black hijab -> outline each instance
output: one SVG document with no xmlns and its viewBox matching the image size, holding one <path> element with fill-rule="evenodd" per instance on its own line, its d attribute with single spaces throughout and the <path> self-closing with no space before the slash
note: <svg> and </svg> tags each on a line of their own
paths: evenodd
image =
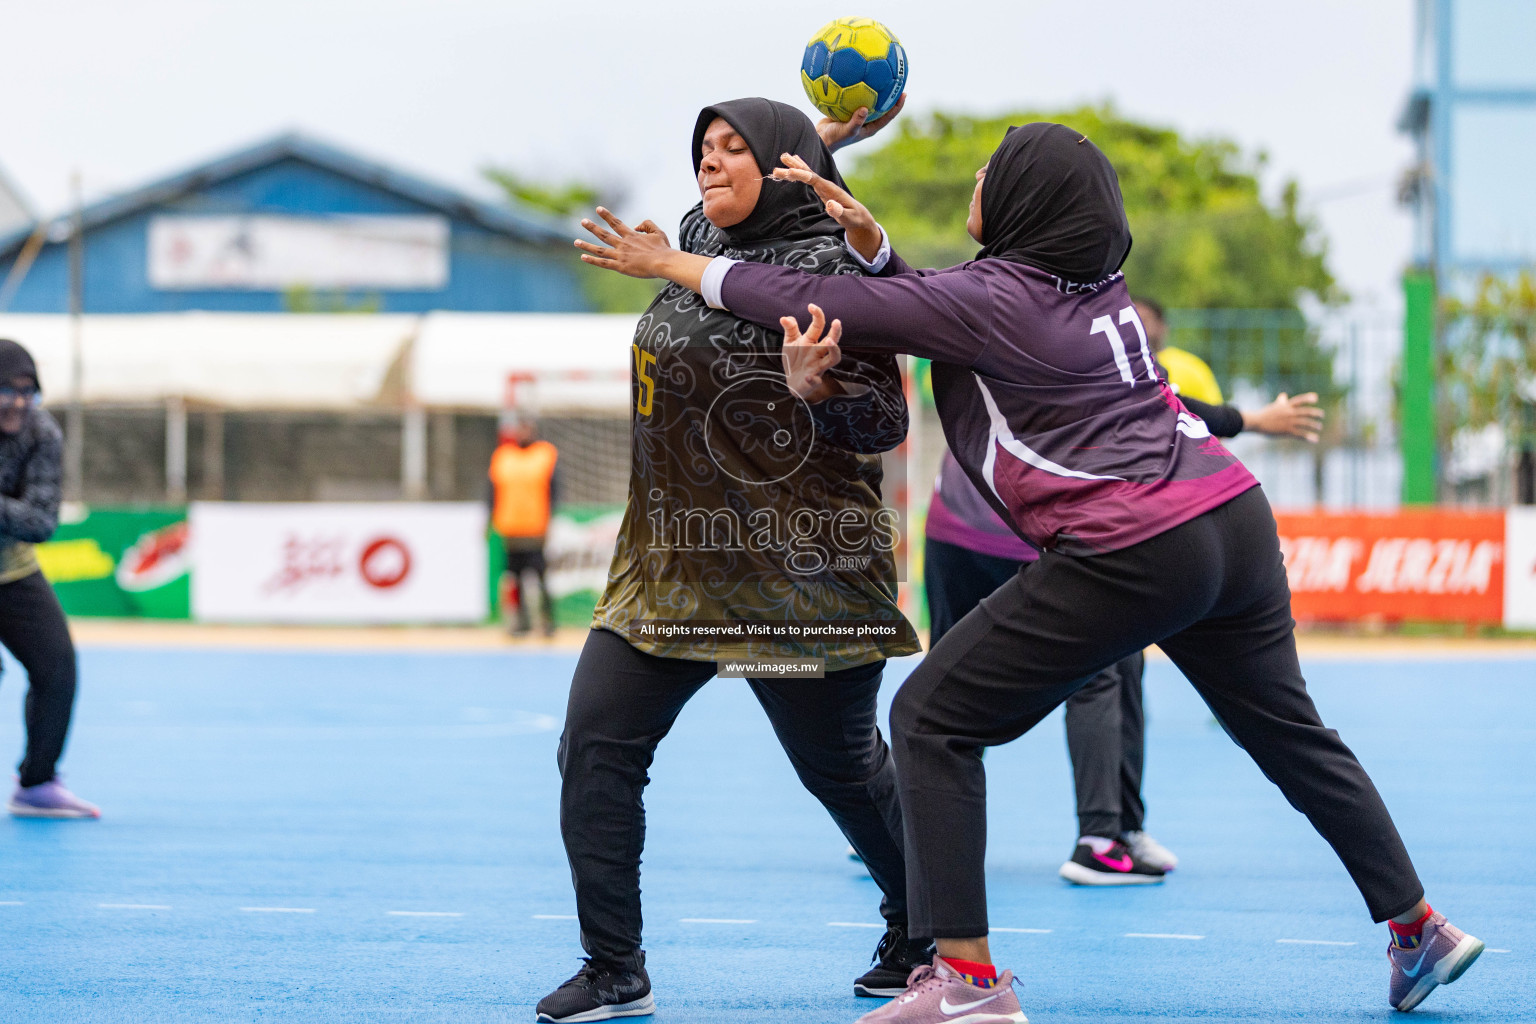
<svg viewBox="0 0 1536 1024">
<path fill-rule="evenodd" d="M 22 345 L 10 339 L 0 339 L 0 383 L 8 387 L 14 379 L 20 377 L 30 378 L 35 386 L 40 386 L 37 370 L 32 356 Z"/>
<path fill-rule="evenodd" d="M 716 117 L 723 119 L 744 138 L 765 178 L 759 199 L 751 214 L 740 223 L 718 230 L 728 242 L 738 245 L 766 241 L 794 240 L 838 234 L 842 229 L 826 212 L 822 201 L 808 185 L 791 181 L 776 181 L 768 177 L 780 164 L 780 155 L 787 152 L 800 157 L 819 175 L 845 188 L 832 157 L 807 116 L 791 105 L 758 97 L 731 100 L 704 108 L 699 114 L 693 134 L 692 158 L 696 176 L 701 165 L 701 144 L 708 127 Z"/>
<path fill-rule="evenodd" d="M 989 161 L 981 193 L 983 246 L 977 258 L 998 258 L 1032 266 L 1071 282 L 1093 284 L 1119 269 L 1129 253 L 1132 240 L 1115 171 L 1103 153 L 1080 133 L 1061 124 L 1039 122 L 1011 128 Z"/>
</svg>

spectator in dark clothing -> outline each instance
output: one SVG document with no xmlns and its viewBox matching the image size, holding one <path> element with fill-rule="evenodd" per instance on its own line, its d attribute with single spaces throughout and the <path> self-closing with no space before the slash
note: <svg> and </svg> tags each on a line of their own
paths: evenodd
<svg viewBox="0 0 1536 1024">
<path fill-rule="evenodd" d="M 42 574 L 32 545 L 51 538 L 59 522 L 62 433 L 53 418 L 39 407 L 40 387 L 35 363 L 29 353 L 15 341 L 0 339 L 0 641 L 26 670 L 30 686 L 24 706 L 28 745 L 7 810 L 16 817 L 97 818 L 99 809 L 68 791 L 55 771 L 68 733 L 76 687 L 76 658 L 66 619 L 51 587 Z"/>
</svg>

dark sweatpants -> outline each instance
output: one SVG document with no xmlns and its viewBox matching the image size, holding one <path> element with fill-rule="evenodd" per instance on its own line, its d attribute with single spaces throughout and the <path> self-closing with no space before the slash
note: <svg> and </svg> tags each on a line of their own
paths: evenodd
<svg viewBox="0 0 1536 1024">
<path fill-rule="evenodd" d="M 76 657 L 65 617 L 53 590 L 40 571 L 0 586 L 0 640 L 27 672 L 29 687 L 25 701 L 26 751 L 18 770 L 20 786 L 38 785 L 53 778 L 67 738 L 76 688 Z"/>
<path fill-rule="evenodd" d="M 1423 895 L 1422 886 L 1380 795 L 1348 747 L 1319 718 L 1300 675 L 1286 579 L 1273 517 L 1261 489 L 1254 488 L 1208 513 L 1130 548 L 1086 558 L 1050 553 L 986 599 L 935 646 L 898 692 L 892 710 L 893 743 L 906 828 L 911 935 L 923 937 L 977 937 L 988 933 L 985 881 L 986 801 L 982 748 L 1011 741 L 1023 734 L 1102 669 L 1154 642 L 1161 646 L 1270 780 L 1334 848 L 1378 922 L 1410 910 Z"/>
<path fill-rule="evenodd" d="M 1144 720 L 1142 704 L 1143 653 L 1138 650 L 1093 677 L 1066 701 L 1065 728 L 1074 781 L 1080 835 L 1111 838 L 1142 829 L 1146 812 L 1140 791 L 1144 761 Z M 984 599 L 1033 564 L 982 554 L 951 543 L 925 538 L 924 571 L 925 591 L 929 612 L 931 645 L 936 645 L 950 629 Z"/>
<path fill-rule="evenodd" d="M 646 826 L 642 797 L 654 751 L 688 700 L 715 675 L 715 663 L 657 657 L 640 651 L 611 631 L 590 631 L 573 678 L 558 758 L 562 777 L 561 830 L 571 868 L 584 950 L 597 961 L 625 963 L 640 949 L 642 928 L 639 870 Z M 907 914 L 901 819 L 893 761 L 878 728 L 876 701 L 885 662 L 828 673 L 824 679 L 754 679 L 748 681 L 803 784 L 822 803 L 862 859 L 884 895 L 880 911 L 888 922 L 906 924 Z"/>
</svg>

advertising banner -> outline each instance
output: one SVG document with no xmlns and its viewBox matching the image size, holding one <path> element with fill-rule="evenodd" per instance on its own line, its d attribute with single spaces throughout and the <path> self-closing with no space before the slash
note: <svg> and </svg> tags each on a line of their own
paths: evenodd
<svg viewBox="0 0 1536 1024">
<path fill-rule="evenodd" d="M 1505 626 L 1511 629 L 1536 630 L 1536 507 L 1520 507 L 1508 509 L 1506 532 L 1505 599 Z"/>
<path fill-rule="evenodd" d="M 624 510 L 622 505 L 576 505 L 557 508 L 551 519 L 545 550 L 547 568 L 546 579 L 554 606 L 556 622 L 561 626 L 584 628 L 590 625 L 594 609 L 604 589 Z M 502 614 L 503 581 L 504 551 L 500 538 L 493 534 L 489 538 L 490 597 L 497 615 Z"/>
<path fill-rule="evenodd" d="M 446 218 L 435 216 L 360 215 L 327 217 L 160 215 L 151 218 L 148 231 L 148 277 L 152 287 L 163 290 L 239 289 L 278 290 L 300 285 L 316 288 L 442 289 L 448 282 L 450 225 Z"/>
<path fill-rule="evenodd" d="M 73 616 L 183 618 L 189 617 L 189 550 L 186 508 L 93 508 L 69 503 L 61 511 L 61 524 L 51 540 L 35 547 L 42 571 L 52 584 L 66 613 Z"/>
<path fill-rule="evenodd" d="M 1410 619 L 1499 624 L 1503 619 L 1505 592 L 1505 512 L 1437 510 L 1405 510 L 1388 514 L 1350 513 L 1276 513 L 1295 615 L 1300 620 Z"/>
<path fill-rule="evenodd" d="M 485 571 L 486 508 L 480 503 L 193 503 L 190 518 L 196 569 L 191 582 L 192 615 L 200 621 L 299 623 L 476 623 L 488 617 Z"/>
</svg>

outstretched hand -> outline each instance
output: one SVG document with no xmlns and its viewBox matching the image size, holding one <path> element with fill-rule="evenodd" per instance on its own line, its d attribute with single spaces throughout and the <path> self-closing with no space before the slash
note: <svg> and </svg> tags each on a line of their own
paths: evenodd
<svg viewBox="0 0 1536 1024">
<path fill-rule="evenodd" d="M 860 107 L 846 123 L 830 117 L 822 118 L 816 125 L 816 131 L 829 150 L 835 152 L 841 148 L 872 136 L 891 123 L 903 108 L 907 100 L 904 92 L 890 111 L 873 121 L 867 121 L 870 111 L 868 107 Z"/>
<path fill-rule="evenodd" d="M 1244 428 L 1265 434 L 1297 437 L 1314 444 L 1318 442 L 1325 414 L 1319 405 L 1317 393 L 1308 393 L 1291 397 L 1282 392 L 1272 403 L 1256 411 L 1243 413 Z"/>
<path fill-rule="evenodd" d="M 879 251 L 883 240 L 883 232 L 868 209 L 843 188 L 813 171 L 803 159 L 791 153 L 781 154 L 783 166 L 773 170 L 774 180 L 794 180 L 810 185 L 823 202 L 826 213 L 845 229 L 847 241 L 867 261 L 873 260 Z"/>
<path fill-rule="evenodd" d="M 812 318 L 808 329 L 803 335 L 795 317 L 785 316 L 780 321 L 784 334 L 782 358 L 788 384 L 792 391 L 807 402 L 813 404 L 842 393 L 842 389 L 833 378 L 824 377 L 825 373 L 841 361 L 839 342 L 842 328 L 840 320 L 833 320 L 828 331 L 824 311 L 814 303 L 807 306 Z"/>
<path fill-rule="evenodd" d="M 601 246 L 579 239 L 573 243 L 584 252 L 580 258 L 586 263 L 638 278 L 652 278 L 662 276 L 667 255 L 677 252 L 671 246 L 666 234 L 649 219 L 632 228 L 603 207 L 597 207 L 596 212 L 612 229 L 606 229 L 589 219 L 583 219 L 580 224 L 606 245 Z"/>
</svg>

